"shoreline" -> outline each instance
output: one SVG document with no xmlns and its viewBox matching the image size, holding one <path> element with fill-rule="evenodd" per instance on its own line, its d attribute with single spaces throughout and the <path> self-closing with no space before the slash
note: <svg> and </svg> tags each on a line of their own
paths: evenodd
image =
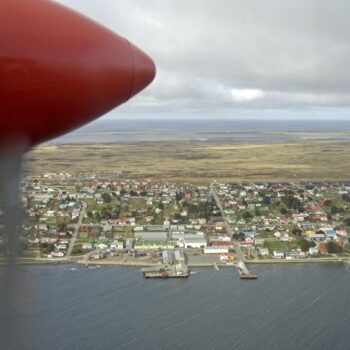
<svg viewBox="0 0 350 350">
<path fill-rule="evenodd" d="M 24 258 L 10 263 L 17 266 L 26 265 L 77 265 L 94 266 L 98 265 L 103 266 L 114 266 L 137 267 L 157 266 L 158 264 L 134 261 L 127 261 L 127 262 L 115 260 L 108 260 L 104 259 L 87 261 L 83 260 L 58 259 L 54 260 L 50 259 L 41 259 Z M 255 265 L 263 264 L 261 265 L 273 264 L 277 265 L 280 264 L 284 265 L 289 264 L 318 264 L 316 263 L 325 264 L 350 264 L 350 260 L 348 260 L 337 258 L 325 258 L 319 259 L 306 259 L 284 260 L 276 260 L 272 259 L 260 260 L 255 260 L 245 261 L 245 264 L 250 265 L 250 264 Z M 213 264 L 205 263 L 189 263 L 187 267 L 213 267 Z M 5 259 L 0 259 L 0 266 L 10 266 L 9 262 Z M 230 265 L 217 263 L 217 266 L 221 268 L 229 268 L 235 265 Z"/>
</svg>

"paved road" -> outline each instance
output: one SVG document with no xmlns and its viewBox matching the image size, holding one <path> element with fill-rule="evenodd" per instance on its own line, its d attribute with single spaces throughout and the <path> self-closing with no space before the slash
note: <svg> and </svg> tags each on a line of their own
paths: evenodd
<svg viewBox="0 0 350 350">
<path fill-rule="evenodd" d="M 80 226 L 84 217 L 87 205 L 84 201 L 83 204 L 83 206 L 80 212 L 80 213 L 77 224 L 75 226 L 74 232 L 70 241 L 70 243 L 67 252 L 66 257 L 69 258 L 72 252 L 75 242 L 77 238 Z"/>
<path fill-rule="evenodd" d="M 216 203 L 216 204 L 220 211 L 223 219 L 224 224 L 228 234 L 232 237 L 232 231 L 228 220 L 222 206 L 220 201 L 214 189 L 214 183 L 213 181 L 210 185 L 210 190 L 213 197 Z M 236 259 L 239 260 L 245 261 L 245 258 L 243 253 L 238 243 L 238 241 L 234 240 L 233 240 L 236 253 Z"/>
</svg>

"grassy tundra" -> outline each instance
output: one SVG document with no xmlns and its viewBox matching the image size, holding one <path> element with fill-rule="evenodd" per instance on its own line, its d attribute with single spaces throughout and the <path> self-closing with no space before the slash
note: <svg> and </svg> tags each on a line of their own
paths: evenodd
<svg viewBox="0 0 350 350">
<path fill-rule="evenodd" d="M 339 180 L 348 180 L 350 172 L 350 142 L 324 141 L 278 142 L 251 143 L 239 142 L 177 142 L 131 142 L 104 144 L 46 144 L 38 147 L 26 155 L 27 169 L 31 174 L 41 174 L 45 172 L 101 172 L 122 171 L 127 176 L 134 177 L 143 176 L 161 179 L 207 181 L 213 179 L 232 179 L 236 181 L 258 181 Z"/>
</svg>

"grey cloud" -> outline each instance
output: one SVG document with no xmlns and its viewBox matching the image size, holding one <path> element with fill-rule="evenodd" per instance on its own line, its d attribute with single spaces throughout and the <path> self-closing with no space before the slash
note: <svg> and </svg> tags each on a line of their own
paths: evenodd
<svg viewBox="0 0 350 350">
<path fill-rule="evenodd" d="M 121 109 L 121 113 L 162 113 L 167 109 L 178 112 L 189 111 L 201 113 L 205 111 L 226 112 L 239 108 L 244 110 L 255 109 L 296 109 L 350 107 L 350 71 L 347 66 L 350 61 L 350 47 L 348 42 L 350 2 L 318 0 L 303 1 L 271 0 L 219 0 L 166 0 L 103 0 L 58 0 L 63 3 L 75 8 L 111 28 L 148 52 L 155 60 L 158 70 L 157 78 L 151 86 Z M 257 99 L 236 100 L 232 98 L 232 89 L 261 89 L 262 95 Z"/>
</svg>

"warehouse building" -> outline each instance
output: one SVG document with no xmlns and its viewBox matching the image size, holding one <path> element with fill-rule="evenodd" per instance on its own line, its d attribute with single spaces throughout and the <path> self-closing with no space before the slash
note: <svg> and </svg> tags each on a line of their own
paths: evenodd
<svg viewBox="0 0 350 350">
<path fill-rule="evenodd" d="M 199 237 L 188 239 L 189 238 L 184 238 L 179 240 L 179 246 L 181 246 L 181 245 L 185 248 L 202 248 L 207 247 L 207 241 L 203 236 L 199 236 Z"/>
<path fill-rule="evenodd" d="M 144 241 L 167 241 L 168 239 L 168 233 L 165 231 L 138 231 L 134 233 L 135 240 L 136 239 Z"/>
</svg>

